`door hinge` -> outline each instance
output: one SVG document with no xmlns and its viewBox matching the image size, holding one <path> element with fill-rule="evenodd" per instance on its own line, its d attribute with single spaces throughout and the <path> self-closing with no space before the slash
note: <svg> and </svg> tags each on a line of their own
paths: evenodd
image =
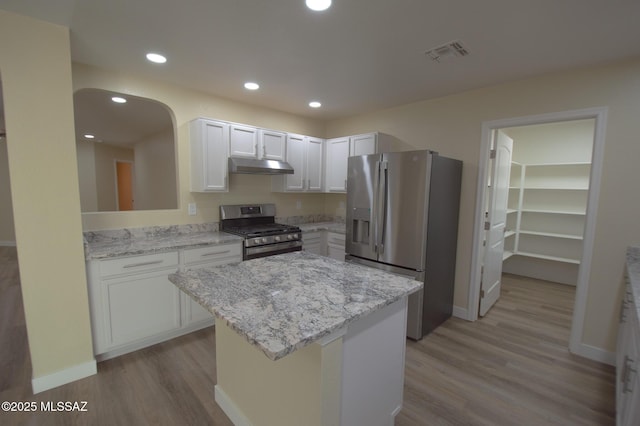
<svg viewBox="0 0 640 426">
<path fill-rule="evenodd" d="M 485 292 L 486 291 L 482 290 L 480 292 L 480 297 L 483 298 L 485 297 Z"/>
<path fill-rule="evenodd" d="M 488 230 L 486 231 L 490 230 L 490 222 L 484 222 L 484 230 Z"/>
<path fill-rule="evenodd" d="M 496 149 L 492 149 L 491 151 L 490 149 L 490 159 L 495 159 L 497 155 L 497 151 Z"/>
</svg>

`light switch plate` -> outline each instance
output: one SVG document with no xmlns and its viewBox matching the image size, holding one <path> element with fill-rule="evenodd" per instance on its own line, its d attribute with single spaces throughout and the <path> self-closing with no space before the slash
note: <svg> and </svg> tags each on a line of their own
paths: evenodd
<svg viewBox="0 0 640 426">
<path fill-rule="evenodd" d="M 302 206 L 302 205 L 301 201 L 297 200 L 299 201 L 296 201 L 296 209 L 300 210 Z"/>
<path fill-rule="evenodd" d="M 188 203 L 188 215 L 193 216 L 195 216 L 197 213 L 197 208 L 196 203 Z"/>
</svg>

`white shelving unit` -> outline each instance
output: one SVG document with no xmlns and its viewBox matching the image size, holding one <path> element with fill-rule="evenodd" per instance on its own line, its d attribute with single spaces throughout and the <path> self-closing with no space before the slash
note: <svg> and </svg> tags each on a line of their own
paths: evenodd
<svg viewBox="0 0 640 426">
<path fill-rule="evenodd" d="M 562 163 L 523 164 L 512 161 L 507 217 L 507 226 L 505 234 L 504 271 L 521 275 L 562 282 L 575 285 L 581 257 L 588 195 L 591 164 L 583 162 Z M 539 262 L 545 263 L 542 268 Z"/>
</svg>

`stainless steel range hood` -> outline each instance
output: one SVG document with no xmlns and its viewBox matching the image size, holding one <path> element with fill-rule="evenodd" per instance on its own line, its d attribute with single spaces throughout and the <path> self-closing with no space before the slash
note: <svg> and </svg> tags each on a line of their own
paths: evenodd
<svg viewBox="0 0 640 426">
<path fill-rule="evenodd" d="M 286 162 L 274 160 L 263 160 L 244 158 L 238 158 L 230 157 L 228 160 L 229 173 L 248 174 L 267 174 L 271 175 L 278 174 L 294 174 L 294 169 L 290 164 Z"/>
</svg>

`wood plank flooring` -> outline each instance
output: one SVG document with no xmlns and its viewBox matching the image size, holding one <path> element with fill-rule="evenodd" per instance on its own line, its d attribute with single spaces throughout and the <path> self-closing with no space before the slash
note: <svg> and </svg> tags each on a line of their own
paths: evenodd
<svg viewBox="0 0 640 426">
<path fill-rule="evenodd" d="M 408 341 L 406 366 L 404 407 L 396 420 L 397 426 L 417 425 L 614 425 L 614 368 L 571 355 L 566 351 L 574 293 L 571 287 L 505 275 L 502 298 L 484 319 L 473 323 L 452 318 L 420 342 Z M 210 328 L 98 364 L 99 374 L 34 396 L 31 392 L 31 371 L 21 298 L 15 248 L 0 247 L 0 401 L 34 401 L 39 405 L 41 401 L 87 401 L 87 412 L 73 413 L 0 413 L 0 425 L 231 425 L 230 421 L 214 401 L 215 369 L 215 347 L 214 330 Z"/>
</svg>

